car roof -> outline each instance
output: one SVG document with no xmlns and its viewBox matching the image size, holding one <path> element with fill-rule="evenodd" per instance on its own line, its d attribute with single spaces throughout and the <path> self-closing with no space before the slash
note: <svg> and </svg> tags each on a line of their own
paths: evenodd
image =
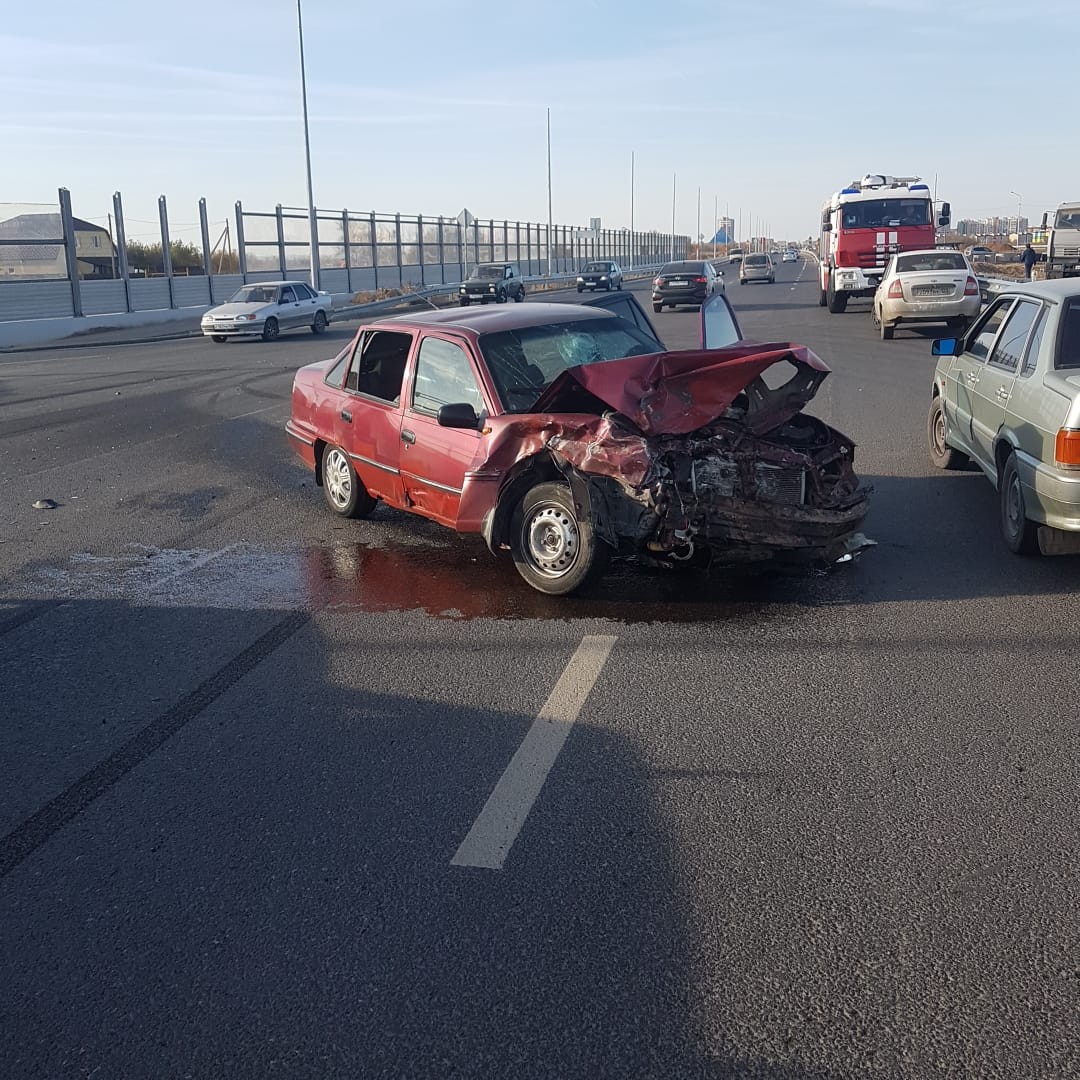
<svg viewBox="0 0 1080 1080">
<path fill-rule="evenodd" d="M 607 317 L 616 317 L 614 313 L 599 307 L 549 302 L 527 302 L 504 306 L 431 310 L 378 320 L 379 324 L 390 323 L 421 328 L 432 327 L 467 330 L 475 334 L 489 333 L 544 325 L 555 322 L 568 322 Z"/>
<path fill-rule="evenodd" d="M 953 248 L 932 248 L 928 249 L 921 249 L 905 250 L 899 253 L 900 256 L 919 255 L 935 255 L 945 253 L 961 253 Z"/>
<path fill-rule="evenodd" d="M 1062 301 L 1075 296 L 1080 297 L 1080 279 L 1072 279 L 1064 278 L 1059 279 L 1029 282 L 1010 282 L 994 294 L 991 299 L 1005 295 L 1027 295 L 1040 299 Z"/>
</svg>

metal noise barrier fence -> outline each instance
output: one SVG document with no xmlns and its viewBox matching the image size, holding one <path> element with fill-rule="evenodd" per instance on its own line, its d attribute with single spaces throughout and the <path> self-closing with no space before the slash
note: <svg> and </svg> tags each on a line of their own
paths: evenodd
<svg viewBox="0 0 1080 1080">
<path fill-rule="evenodd" d="M 377 296 L 385 291 L 427 291 L 458 284 L 478 262 L 515 262 L 524 278 L 549 279 L 574 273 L 589 259 L 612 259 L 626 270 L 655 268 L 671 258 L 686 258 L 690 237 L 661 233 L 475 218 L 466 211 L 455 217 L 316 210 L 316 245 L 313 259 L 308 210 L 277 205 L 272 211 L 250 211 L 235 203 L 234 215 L 212 245 L 205 198 L 198 201 L 198 244 L 178 244 L 171 239 L 166 196 L 159 197 L 156 242 L 137 245 L 127 242 L 121 193 L 113 194 L 111 214 L 89 221 L 73 215 L 69 190 L 60 188 L 56 204 L 0 204 L 0 322 L 210 306 L 226 299 L 243 283 L 297 278 L 338 296 L 364 293 Z M 142 265 L 132 266 L 137 251 Z"/>
</svg>

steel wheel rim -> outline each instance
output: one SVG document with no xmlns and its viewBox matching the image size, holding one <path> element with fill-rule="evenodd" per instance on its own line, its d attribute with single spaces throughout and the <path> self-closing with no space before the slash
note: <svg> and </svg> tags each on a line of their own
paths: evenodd
<svg viewBox="0 0 1080 1080">
<path fill-rule="evenodd" d="M 334 505 L 340 509 L 346 508 L 350 502 L 352 492 L 351 475 L 348 463 L 343 453 L 335 449 L 329 452 L 324 463 L 324 483 Z"/>
<path fill-rule="evenodd" d="M 279 332 L 279 326 L 275 320 L 271 320 L 266 325 L 264 329 L 267 337 L 273 339 L 277 337 Z"/>
<path fill-rule="evenodd" d="M 525 550 L 530 562 L 537 571 L 549 578 L 560 578 L 569 572 L 575 564 L 580 550 L 580 541 L 578 525 L 573 514 L 560 505 L 549 503 L 533 508 L 524 527 Z"/>
<path fill-rule="evenodd" d="M 945 428 L 945 423 L 943 410 L 939 407 L 935 416 L 933 428 L 933 434 L 936 454 L 940 457 L 946 453 Z"/>
<path fill-rule="evenodd" d="M 1014 471 L 1011 477 L 1006 496 L 1006 514 L 1008 527 L 1012 536 L 1019 536 L 1023 528 L 1024 514 L 1023 498 L 1018 474 Z"/>
</svg>

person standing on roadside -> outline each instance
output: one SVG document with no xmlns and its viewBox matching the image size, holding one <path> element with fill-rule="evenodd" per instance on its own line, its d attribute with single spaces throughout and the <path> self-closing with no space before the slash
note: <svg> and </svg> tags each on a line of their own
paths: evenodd
<svg viewBox="0 0 1080 1080">
<path fill-rule="evenodd" d="M 1025 275 L 1024 280 L 1028 281 L 1032 280 L 1032 268 L 1039 260 L 1039 255 L 1035 252 L 1030 243 L 1027 243 L 1022 253 L 1021 261 L 1024 267 Z"/>
</svg>

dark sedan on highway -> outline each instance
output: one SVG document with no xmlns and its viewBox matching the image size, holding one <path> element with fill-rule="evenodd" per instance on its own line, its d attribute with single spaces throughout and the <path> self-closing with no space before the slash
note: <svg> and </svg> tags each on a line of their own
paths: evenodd
<svg viewBox="0 0 1080 1080">
<path fill-rule="evenodd" d="M 635 313 L 634 321 L 595 306 L 540 303 L 467 312 L 451 309 L 386 319 L 362 327 L 337 357 L 301 368 L 294 378 L 288 436 L 336 515 L 366 518 L 380 501 L 464 533 L 482 534 L 493 554 L 508 553 L 529 585 L 551 595 L 570 594 L 601 574 L 610 554 L 643 554 L 674 565 L 774 560 L 828 563 L 853 549 L 869 496 L 853 471 L 853 443 L 802 409 L 830 370 L 812 352 L 798 345 L 741 343 L 737 322 L 724 296 L 715 296 L 702 308 L 702 349 L 667 352 L 631 294 L 600 298 L 604 307 Z M 772 390 L 762 375 L 775 366 L 794 373 L 784 385 Z"/>
<path fill-rule="evenodd" d="M 715 292 L 724 292 L 723 272 L 716 271 L 710 261 L 678 261 L 664 265 L 653 282 L 652 291 L 653 311 L 659 313 L 665 306 L 673 308 L 679 305 L 700 306 Z"/>
</svg>

